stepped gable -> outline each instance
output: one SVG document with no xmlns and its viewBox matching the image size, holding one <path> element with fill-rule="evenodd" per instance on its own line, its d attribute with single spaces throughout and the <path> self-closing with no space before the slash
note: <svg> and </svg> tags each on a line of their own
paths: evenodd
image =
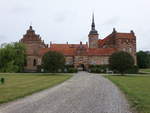
<svg viewBox="0 0 150 113">
<path fill-rule="evenodd" d="M 48 46 L 44 43 L 43 39 L 42 41 L 40 35 L 36 34 L 31 25 L 28 30 L 27 30 L 25 35 L 23 35 L 23 37 L 20 41 L 20 42 L 25 44 L 27 48 L 26 53 L 28 56 L 37 56 L 39 53 L 38 52 L 40 48 L 47 48 Z"/>
<path fill-rule="evenodd" d="M 30 42 L 34 43 L 32 42 L 38 42 L 44 44 L 44 41 L 42 41 L 40 35 L 36 34 L 31 25 L 24 36 L 23 34 L 23 37 L 20 41 L 20 42 L 25 43 L 32 43 Z"/>
</svg>

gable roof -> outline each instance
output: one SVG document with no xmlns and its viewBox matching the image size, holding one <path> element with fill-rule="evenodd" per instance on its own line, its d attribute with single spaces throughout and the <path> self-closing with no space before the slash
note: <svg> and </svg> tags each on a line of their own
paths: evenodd
<svg viewBox="0 0 150 113">
<path fill-rule="evenodd" d="M 112 40 L 113 36 L 114 38 L 114 33 L 111 33 L 111 34 L 104 38 L 105 39 L 100 39 L 98 40 L 99 46 L 103 46 L 107 41 Z"/>
<path fill-rule="evenodd" d="M 80 44 L 51 44 L 50 47 L 53 48 L 76 48 L 80 47 Z M 88 48 L 88 45 L 87 44 L 83 44 L 81 45 L 85 48 Z"/>
<path fill-rule="evenodd" d="M 103 39 L 99 39 L 98 43 L 100 47 L 101 46 L 102 46 L 107 42 L 111 40 L 111 41 L 115 39 L 116 38 L 133 38 L 136 36 L 132 33 L 124 33 L 116 32 L 112 32 L 112 33 Z"/>
<path fill-rule="evenodd" d="M 82 55 L 91 56 L 97 56 L 106 55 L 110 55 L 117 50 L 114 48 L 87 48 L 86 50 L 85 48 L 85 53 L 87 53 Z M 77 48 L 42 48 L 41 50 L 40 48 L 39 55 L 42 56 L 49 51 L 54 51 L 59 52 L 65 55 L 66 56 L 73 56 L 77 55 Z"/>
<path fill-rule="evenodd" d="M 71 56 L 75 55 L 75 49 L 73 48 L 42 48 L 41 50 L 40 48 L 39 55 L 42 56 L 49 51 L 54 51 L 59 52 L 67 56 Z"/>
</svg>

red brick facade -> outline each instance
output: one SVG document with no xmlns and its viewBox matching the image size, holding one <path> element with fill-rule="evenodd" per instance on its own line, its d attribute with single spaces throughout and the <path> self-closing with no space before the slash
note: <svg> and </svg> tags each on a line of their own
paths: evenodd
<svg viewBox="0 0 150 113">
<path fill-rule="evenodd" d="M 83 45 L 81 41 L 80 44 L 53 44 L 51 41 L 50 45 L 48 45 L 44 44 L 44 41 L 42 41 L 40 36 L 34 33 L 36 32 L 32 29 L 32 27 L 31 25 L 28 31 L 27 29 L 27 32 L 20 41 L 21 42 L 25 44 L 27 48 L 27 64 L 25 68 L 28 71 L 36 71 L 38 65 L 41 65 L 41 61 L 42 57 L 46 52 L 51 51 L 55 51 L 63 53 L 66 59 L 66 65 L 73 65 L 77 68 L 78 67 L 83 66 L 87 69 L 89 65 L 99 65 L 108 64 L 108 60 L 110 55 L 115 52 L 118 51 L 124 51 L 129 52 L 134 58 L 136 62 L 136 37 L 133 31 L 132 31 L 129 33 L 122 33 L 118 32 L 114 29 L 113 28 L 113 32 L 105 38 L 103 39 L 99 39 L 98 37 L 98 33 L 95 29 L 94 17 L 93 16 L 93 21 L 92 23 L 91 30 L 88 36 L 89 38 L 89 43 L 84 44 Z"/>
<path fill-rule="evenodd" d="M 26 33 L 20 41 L 21 42 L 25 44 L 26 46 L 26 50 L 27 48 L 26 52 L 27 58 L 27 62 L 25 68 L 26 71 L 33 71 L 37 70 L 37 65 L 40 65 L 40 61 L 41 62 L 39 58 L 39 53 L 40 49 L 48 47 L 44 44 L 44 41 L 42 41 L 40 36 L 36 34 L 35 35 L 35 31 L 32 29 L 32 26 L 30 26 L 29 31 L 28 29 Z"/>
</svg>

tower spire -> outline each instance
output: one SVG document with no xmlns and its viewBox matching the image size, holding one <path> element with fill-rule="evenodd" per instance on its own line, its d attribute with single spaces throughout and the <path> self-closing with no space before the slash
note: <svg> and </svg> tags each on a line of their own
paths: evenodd
<svg viewBox="0 0 150 113">
<path fill-rule="evenodd" d="M 94 12 L 92 15 L 92 20 L 91 29 L 89 33 L 90 34 L 94 34 L 98 35 L 98 33 L 96 29 L 95 28 L 95 23 L 94 16 Z"/>
<path fill-rule="evenodd" d="M 92 21 L 91 30 L 95 30 L 95 25 L 94 16 L 94 12 L 92 15 Z"/>
<path fill-rule="evenodd" d="M 88 36 L 89 38 L 89 48 L 98 48 L 98 33 L 96 29 L 95 28 L 94 14 L 93 12 L 92 17 L 92 22 L 91 29 Z"/>
</svg>

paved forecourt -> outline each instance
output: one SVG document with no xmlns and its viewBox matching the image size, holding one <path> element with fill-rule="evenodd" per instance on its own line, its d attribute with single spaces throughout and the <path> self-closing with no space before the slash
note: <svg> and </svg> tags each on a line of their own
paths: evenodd
<svg viewBox="0 0 150 113">
<path fill-rule="evenodd" d="M 38 93 L 36 93 L 30 96 L 28 96 L 22 99 L 6 104 L 0 106 L 0 113 L 131 113 L 129 110 L 129 106 L 124 96 L 113 83 L 108 80 L 100 75 L 96 74 L 92 74 L 84 72 L 79 72 L 69 80 L 61 84 Z"/>
</svg>

